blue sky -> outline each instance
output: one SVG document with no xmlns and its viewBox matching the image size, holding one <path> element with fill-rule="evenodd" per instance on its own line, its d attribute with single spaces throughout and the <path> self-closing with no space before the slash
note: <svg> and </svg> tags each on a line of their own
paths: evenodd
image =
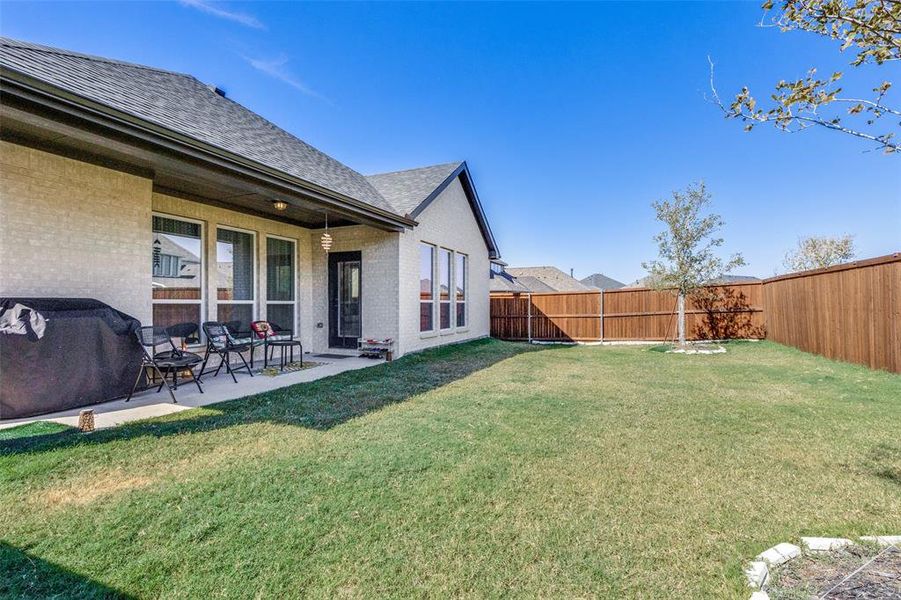
<svg viewBox="0 0 901 600">
<path fill-rule="evenodd" d="M 188 73 L 225 89 L 229 96 L 361 172 L 371 173 L 467 159 L 504 257 L 512 265 L 554 265 L 582 276 L 598 271 L 627 282 L 644 275 L 640 262 L 656 257 L 652 236 L 659 230 L 649 203 L 701 178 L 713 192 L 715 210 L 725 217 L 725 252 L 742 251 L 748 263 L 741 273 L 770 276 L 800 235 L 855 234 L 860 258 L 901 251 L 901 164 L 852 139 L 817 130 L 791 135 L 763 128 L 748 135 L 703 99 L 708 83 L 708 54 L 717 62 L 717 84 L 722 96 L 746 84 L 764 96 L 777 80 L 801 77 L 811 65 L 825 72 L 851 69 L 832 43 L 811 35 L 758 28 L 759 3 L 447 4 L 321 4 L 189 1 L 178 3 L 2 3 L 0 29 L 4 35 Z M 849 83 L 893 77 L 901 88 L 901 71 L 894 65 L 848 74 Z"/>
</svg>

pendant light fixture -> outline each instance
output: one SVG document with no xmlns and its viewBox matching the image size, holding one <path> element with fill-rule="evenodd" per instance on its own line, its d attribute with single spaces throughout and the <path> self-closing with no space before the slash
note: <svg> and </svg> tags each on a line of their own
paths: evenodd
<svg viewBox="0 0 901 600">
<path fill-rule="evenodd" d="M 328 232 L 328 215 L 326 211 L 325 216 L 325 231 L 321 237 L 321 246 L 324 251 L 328 253 L 332 245 L 332 236 Z"/>
</svg>

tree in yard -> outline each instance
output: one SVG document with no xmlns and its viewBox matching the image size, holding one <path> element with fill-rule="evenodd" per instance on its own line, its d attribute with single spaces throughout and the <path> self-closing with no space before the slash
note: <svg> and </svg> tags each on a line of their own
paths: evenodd
<svg viewBox="0 0 901 600">
<path fill-rule="evenodd" d="M 805 77 L 792 81 L 783 80 L 778 83 L 768 105 L 763 108 L 745 86 L 728 106 L 720 100 L 714 84 L 713 63 L 710 60 L 710 85 L 714 101 L 728 118 L 743 121 L 748 132 L 757 124 L 772 124 L 780 130 L 794 132 L 817 126 L 866 140 L 888 153 L 901 151 L 901 141 L 894 135 L 901 130 L 901 107 L 888 106 L 886 97 L 893 83 L 880 78 L 867 87 L 872 89 L 846 93 L 839 83 L 844 73 L 836 72 L 822 79 L 817 77 L 815 68 L 810 69 Z M 797 30 L 810 32 L 841 42 L 840 52 L 853 47 L 857 54 L 850 64 L 854 67 L 866 64 L 882 65 L 901 60 L 901 0 L 781 0 L 778 14 L 770 16 L 774 0 L 767 0 L 762 6 L 765 12 L 759 24 L 763 27 L 775 27 L 784 32 Z"/>
<path fill-rule="evenodd" d="M 723 243 L 723 239 L 714 236 L 724 224 L 723 218 L 715 214 L 703 214 L 712 201 L 704 182 L 690 185 L 683 191 L 672 191 L 672 199 L 655 201 L 652 205 L 656 212 L 657 219 L 667 227 L 653 238 L 658 245 L 659 259 L 642 263 L 657 288 L 673 290 L 677 295 L 679 345 L 685 345 L 685 298 L 693 295 L 706 284 L 721 277 L 732 269 L 746 264 L 740 254 L 735 254 L 726 262 L 714 253 Z"/>
<path fill-rule="evenodd" d="M 799 239 L 797 247 L 786 254 L 783 265 L 790 272 L 823 268 L 846 262 L 854 258 L 855 254 L 853 236 L 848 235 L 837 237 L 827 237 L 813 236 Z"/>
</svg>

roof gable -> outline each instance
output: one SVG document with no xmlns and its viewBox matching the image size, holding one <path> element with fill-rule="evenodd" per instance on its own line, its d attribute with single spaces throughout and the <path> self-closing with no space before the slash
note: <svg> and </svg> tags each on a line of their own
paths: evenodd
<svg viewBox="0 0 901 600">
<path fill-rule="evenodd" d="M 413 169 L 367 176 L 367 178 L 375 187 L 392 205 L 398 214 L 416 219 L 453 181 L 459 178 L 488 249 L 490 258 L 494 259 L 500 256 L 497 246 L 474 186 L 467 164 L 463 161 Z"/>
<path fill-rule="evenodd" d="M 412 216 L 423 202 L 451 176 L 460 166 L 462 162 L 454 162 L 400 171 L 371 175 L 366 178 L 391 205 L 398 214 Z"/>
<path fill-rule="evenodd" d="M 0 37 L 0 65 L 6 68 L 86 99 L 229 152 L 396 215 L 393 208 L 378 192 L 364 176 L 234 101 L 224 97 L 192 76 Z"/>
</svg>

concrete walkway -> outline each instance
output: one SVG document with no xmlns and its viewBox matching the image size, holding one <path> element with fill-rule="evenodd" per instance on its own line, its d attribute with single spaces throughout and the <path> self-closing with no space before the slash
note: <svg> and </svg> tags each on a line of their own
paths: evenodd
<svg viewBox="0 0 901 600">
<path fill-rule="evenodd" d="M 179 383 L 179 389 L 175 392 L 178 403 L 174 404 L 165 389 L 158 393 L 155 387 L 135 394 L 129 402 L 119 400 L 32 417 L 0 421 L 0 429 L 38 421 L 50 421 L 77 427 L 79 411 L 87 409 L 94 410 L 96 428 L 112 427 L 126 422 L 154 417 L 247 396 L 300 383 L 313 381 L 343 372 L 377 365 L 384 361 L 353 356 L 339 359 L 307 354 L 303 360 L 322 364 L 305 370 L 273 376 L 255 374 L 252 378 L 245 372 L 236 374 L 237 385 L 223 369 L 217 377 L 208 374 L 202 379 L 203 395 L 199 392 L 195 384 L 189 380 Z"/>
</svg>

